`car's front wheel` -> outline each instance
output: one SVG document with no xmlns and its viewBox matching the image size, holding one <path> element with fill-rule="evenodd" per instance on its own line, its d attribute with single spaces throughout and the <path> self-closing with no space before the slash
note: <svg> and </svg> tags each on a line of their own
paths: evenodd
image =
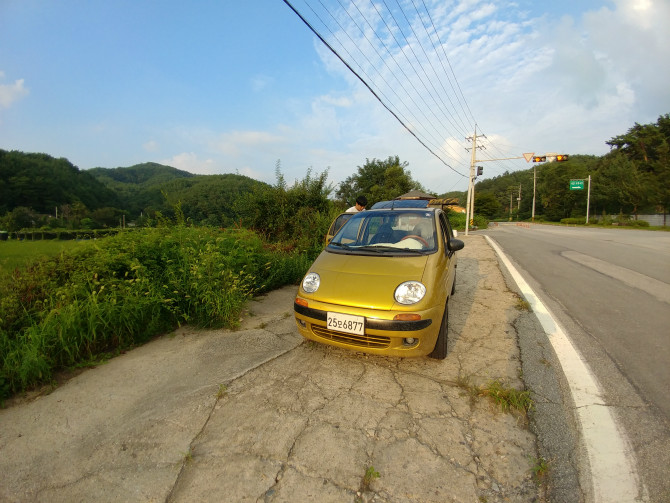
<svg viewBox="0 0 670 503">
<path fill-rule="evenodd" d="M 444 359 L 447 354 L 448 332 L 448 301 L 446 302 L 444 312 L 438 335 L 435 346 L 433 350 L 429 356 L 436 359 Z"/>
</svg>

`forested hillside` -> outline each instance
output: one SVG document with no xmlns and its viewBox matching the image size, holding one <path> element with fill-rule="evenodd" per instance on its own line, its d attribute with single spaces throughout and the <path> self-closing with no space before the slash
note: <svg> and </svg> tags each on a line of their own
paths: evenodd
<svg viewBox="0 0 670 503">
<path fill-rule="evenodd" d="M 0 216 L 19 207 L 27 207 L 38 213 L 54 214 L 56 206 L 81 202 L 91 211 L 108 206 L 118 206 L 118 199 L 115 192 L 105 186 L 88 172 L 80 170 L 63 157 L 58 159 L 45 154 L 0 150 Z"/>
<path fill-rule="evenodd" d="M 665 114 L 654 124 L 643 125 L 637 124 L 624 134 L 604 142 L 611 146 L 611 151 L 603 156 L 570 155 L 568 161 L 539 163 L 529 169 L 510 173 L 477 182 L 475 188 L 475 214 L 481 214 L 489 218 L 509 218 L 526 220 L 531 218 L 533 206 L 534 179 L 536 183 L 535 192 L 535 216 L 552 222 L 571 217 L 584 217 L 586 213 L 588 177 L 591 176 L 590 215 L 633 215 L 647 213 L 667 213 L 670 206 L 670 114 Z M 569 190 L 570 182 L 574 179 L 584 180 L 584 190 Z"/>
<path fill-rule="evenodd" d="M 99 168 L 82 171 L 63 158 L 58 159 L 47 155 L 0 150 L 0 230 L 13 232 L 23 229 L 94 229 L 120 226 L 123 222 L 135 225 L 155 225 L 161 217 L 173 217 L 176 208 L 184 219 L 194 224 L 227 227 L 242 220 L 256 229 L 284 212 L 285 203 L 268 197 L 269 185 L 238 174 L 196 175 L 156 163 L 145 163 L 129 167 Z M 590 216 L 667 213 L 670 203 L 670 114 L 659 116 L 656 123 L 644 125 L 636 124 L 625 133 L 606 141 L 612 150 L 604 156 L 570 155 L 568 161 L 539 163 L 528 169 L 477 181 L 475 189 L 475 216 L 496 219 L 529 220 L 534 213 L 536 219 L 553 221 L 586 215 L 588 178 L 591 182 L 589 209 Z M 378 200 L 392 198 L 414 188 L 432 192 L 411 178 L 406 161 L 391 155 L 387 160 L 370 159 L 340 185 L 336 192 L 336 207 L 351 206 L 357 194 L 366 194 L 371 205 Z M 327 181 L 327 171 L 314 178 L 309 170 L 304 180 L 295 186 L 304 197 L 312 193 L 328 198 L 333 189 Z M 279 193 L 286 188 L 278 161 L 276 171 Z M 585 190 L 570 190 L 570 180 L 585 180 Z M 297 200 L 290 204 L 306 207 L 308 213 L 318 206 L 308 201 Z M 271 234 L 284 227 L 285 222 L 273 221 Z M 460 197 L 463 206 L 466 198 L 464 193 L 449 193 L 447 197 Z M 268 204 L 279 206 L 276 216 L 267 211 Z M 259 208 L 267 208 L 260 215 Z"/>
<path fill-rule="evenodd" d="M 184 216 L 194 223 L 221 226 L 229 225 L 238 218 L 236 206 L 239 197 L 267 184 L 236 174 L 214 175 L 196 175 L 156 163 L 146 163 L 124 168 L 96 168 L 83 172 L 64 159 L 58 159 L 45 154 L 0 151 L 0 226 L 1 230 L 16 231 L 26 228 L 50 228 L 89 229 L 119 226 L 122 221 L 144 224 L 153 222 L 158 215 L 173 216 L 174 209 L 178 203 Z"/>
</svg>

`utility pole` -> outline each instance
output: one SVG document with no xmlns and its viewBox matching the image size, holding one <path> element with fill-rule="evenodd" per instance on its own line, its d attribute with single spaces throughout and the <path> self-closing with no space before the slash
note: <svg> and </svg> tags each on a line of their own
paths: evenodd
<svg viewBox="0 0 670 503">
<path fill-rule="evenodd" d="M 485 148 L 482 146 L 477 147 L 477 140 L 478 136 L 476 132 L 476 124 L 475 126 L 475 131 L 473 137 L 467 138 L 465 139 L 472 140 L 472 146 L 470 170 L 468 189 L 466 203 L 466 213 L 465 234 L 467 237 L 469 228 L 473 224 L 474 212 L 474 184 L 475 174 L 476 154 L 476 148 Z M 483 135 L 479 135 L 479 137 L 486 137 Z"/>
<path fill-rule="evenodd" d="M 514 192 L 510 191 L 510 196 L 509 215 L 509 220 L 511 223 L 512 219 L 512 213 L 513 197 L 513 193 Z"/>
<path fill-rule="evenodd" d="M 535 214 L 536 194 L 536 167 L 534 164 L 533 169 L 534 167 L 533 180 L 533 194 L 532 211 L 532 215 L 531 219 L 534 223 Z"/>
<path fill-rule="evenodd" d="M 520 212 L 520 208 L 521 194 L 521 190 L 522 186 L 523 185 L 519 184 L 519 188 L 518 205 L 518 213 Z"/>
</svg>

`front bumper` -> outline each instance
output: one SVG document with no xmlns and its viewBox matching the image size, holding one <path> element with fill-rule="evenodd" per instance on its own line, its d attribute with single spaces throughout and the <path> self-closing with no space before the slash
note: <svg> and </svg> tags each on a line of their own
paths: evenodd
<svg viewBox="0 0 670 503">
<path fill-rule="evenodd" d="M 345 310 L 338 306 L 308 301 L 309 307 L 294 303 L 294 312 L 298 329 L 302 336 L 310 340 L 344 348 L 373 354 L 405 357 L 426 355 L 432 352 L 435 345 L 440 323 L 433 323 L 434 318 L 440 320 L 442 314 L 433 309 L 421 313 L 421 320 L 413 321 L 399 321 L 391 319 L 397 313 L 393 312 L 351 308 Z M 359 335 L 335 331 L 326 327 L 327 314 L 328 311 L 345 313 L 365 317 L 365 334 Z M 414 343 L 408 344 L 408 338 L 414 339 Z"/>
</svg>

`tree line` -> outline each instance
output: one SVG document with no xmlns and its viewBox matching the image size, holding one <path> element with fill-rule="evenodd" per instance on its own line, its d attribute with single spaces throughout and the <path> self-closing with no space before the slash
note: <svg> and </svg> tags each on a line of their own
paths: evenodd
<svg viewBox="0 0 670 503">
<path fill-rule="evenodd" d="M 566 218 L 586 217 L 587 195 L 587 181 L 590 175 L 591 183 L 589 211 L 594 217 L 617 215 L 635 216 L 639 214 L 666 214 L 670 205 L 670 115 L 666 114 L 659 117 L 656 123 L 641 125 L 637 123 L 625 133 L 605 142 L 612 149 L 604 156 L 580 155 L 571 155 L 567 162 L 550 162 L 538 164 L 533 168 L 502 175 L 475 183 L 475 213 L 494 219 L 530 220 L 533 210 L 533 195 L 535 182 L 535 217 L 549 221 L 559 221 Z M 584 190 L 570 190 L 570 180 L 585 180 Z M 520 192 L 521 200 L 517 201 Z"/>
<path fill-rule="evenodd" d="M 289 185 L 282 174 L 280 160 L 275 167 L 276 183 L 272 185 L 238 174 L 198 175 L 155 163 L 146 163 L 128 167 L 80 170 L 66 159 L 52 157 L 47 154 L 0 150 L 0 231 L 113 228 L 125 225 L 155 226 L 165 219 L 182 218 L 191 224 L 225 227 L 242 225 L 257 229 L 271 237 L 307 235 L 335 213 L 353 204 L 357 195 L 366 194 L 370 206 L 378 201 L 393 198 L 413 189 L 431 192 L 412 177 L 408 163 L 393 155 L 383 159 L 368 159 L 336 188 L 328 180 L 328 169 L 318 174 L 308 170 L 304 178 Z M 568 161 L 543 163 L 527 170 L 511 172 L 477 182 L 475 189 L 475 215 L 490 219 L 530 219 L 533 212 L 533 193 L 535 189 L 535 218 L 553 221 L 586 215 L 586 190 L 570 191 L 570 179 L 591 179 L 590 215 L 636 215 L 640 213 L 666 213 L 670 202 L 670 115 L 664 114 L 653 124 L 636 124 L 625 133 L 609 140 L 610 152 L 604 156 L 571 155 Z M 442 197 L 457 197 L 465 205 L 465 191 L 438 195 Z M 306 228 L 297 230 L 291 219 L 298 219 Z"/>
</svg>

